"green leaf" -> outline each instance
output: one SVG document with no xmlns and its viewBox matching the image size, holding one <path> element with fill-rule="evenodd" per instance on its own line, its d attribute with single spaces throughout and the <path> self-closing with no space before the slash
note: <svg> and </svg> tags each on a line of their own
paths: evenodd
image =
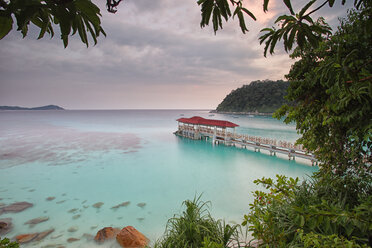
<svg viewBox="0 0 372 248">
<path fill-rule="evenodd" d="M 84 22 L 87 28 L 91 34 L 92 37 L 94 41 L 95 46 L 97 43 L 97 39 L 93 29 L 92 28 L 90 24 L 87 20 L 84 20 Z"/>
<path fill-rule="evenodd" d="M 256 18 L 252 12 L 251 12 L 247 9 L 243 7 L 240 9 L 245 12 L 247 14 L 254 20 L 256 21 Z"/>
<path fill-rule="evenodd" d="M 230 9 L 228 4 L 227 0 L 216 0 L 217 6 L 219 9 L 220 13 L 224 18 L 226 22 L 231 15 Z M 222 29 L 222 24 L 221 27 Z"/>
<path fill-rule="evenodd" d="M 264 0 L 263 9 L 264 12 L 267 12 L 268 10 L 268 6 L 269 0 Z"/>
<path fill-rule="evenodd" d="M 301 49 L 302 47 L 303 49 L 305 42 L 305 36 L 302 30 L 300 29 L 298 29 L 297 36 L 297 43 Z"/>
<path fill-rule="evenodd" d="M 203 4 L 205 1 L 208 1 L 206 0 L 198 0 L 197 3 L 199 5 Z"/>
<path fill-rule="evenodd" d="M 213 0 L 207 0 L 202 3 L 201 11 L 202 13 L 202 17 L 201 24 L 200 22 L 201 27 L 203 27 L 207 25 L 209 25 L 209 23 L 213 8 L 214 4 Z"/>
<path fill-rule="evenodd" d="M 77 16 L 76 19 L 77 17 L 76 21 L 77 19 L 77 24 L 78 32 L 82 42 L 88 47 L 89 43 L 88 45 L 87 35 L 85 29 L 84 24 L 81 18 Z"/>
<path fill-rule="evenodd" d="M 292 48 L 294 43 L 294 39 L 297 31 L 297 26 L 294 26 L 291 31 L 287 44 L 287 46 L 286 46 L 289 52 Z"/>
<path fill-rule="evenodd" d="M 75 1 L 74 2 L 77 9 L 77 10 L 84 14 L 84 17 L 88 18 L 89 21 L 94 25 L 100 25 L 100 20 L 99 15 L 100 17 L 100 12 L 99 8 L 90 1 L 88 0 L 77 0 Z"/>
<path fill-rule="evenodd" d="M 246 28 L 244 17 L 241 11 L 239 11 L 237 15 L 238 15 L 239 22 L 241 29 L 241 30 L 244 34 L 247 30 L 248 32 L 247 26 Z"/>
<path fill-rule="evenodd" d="M 241 7 L 239 6 L 237 6 L 233 14 L 233 16 L 234 18 L 236 14 L 237 15 L 241 10 Z"/>
<path fill-rule="evenodd" d="M 2 14 L 1 16 L 0 14 L 0 39 L 3 39 L 12 29 L 13 24 L 13 20 L 10 15 L 8 16 Z"/>
<path fill-rule="evenodd" d="M 311 1 L 304 6 L 299 13 L 299 18 L 303 18 L 302 17 L 304 14 L 308 9 L 312 5 L 317 1 L 315 0 L 313 0 Z"/>
<path fill-rule="evenodd" d="M 291 1 L 289 0 L 283 0 L 283 1 L 287 7 L 290 11 L 291 14 L 294 15 L 295 15 L 295 14 L 291 5 Z"/>
<path fill-rule="evenodd" d="M 218 8 L 214 8 L 213 13 L 213 18 L 212 20 L 214 32 L 216 33 L 217 29 L 218 31 L 219 22 L 218 18 L 220 14 L 219 11 L 219 9 Z"/>
<path fill-rule="evenodd" d="M 289 21 L 297 21 L 295 20 L 297 19 L 292 16 L 286 15 L 282 15 L 278 17 L 275 21 L 275 23 L 277 23 L 283 20 L 288 22 Z"/>
<path fill-rule="evenodd" d="M 303 227 L 305 223 L 305 219 L 304 216 L 301 215 L 300 218 L 300 226 Z"/>
</svg>

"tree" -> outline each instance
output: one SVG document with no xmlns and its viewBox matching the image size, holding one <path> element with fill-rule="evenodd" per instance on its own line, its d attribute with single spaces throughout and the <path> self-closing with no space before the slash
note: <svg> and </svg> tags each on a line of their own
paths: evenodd
<svg viewBox="0 0 372 248">
<path fill-rule="evenodd" d="M 294 48 L 293 44 L 297 43 L 300 48 L 303 48 L 305 44 L 310 43 L 312 47 L 316 47 L 321 40 L 323 35 L 331 35 L 330 28 L 322 18 L 315 21 L 310 16 L 325 6 L 333 7 L 335 0 L 324 0 L 319 6 L 312 10 L 309 9 L 319 0 L 311 0 L 297 13 L 295 13 L 290 0 L 283 0 L 283 2 L 291 14 L 279 16 L 274 23 L 280 26 L 279 30 L 275 27 L 262 29 L 261 32 L 266 32 L 259 38 L 261 44 L 265 42 L 264 56 L 266 56 L 269 49 L 271 55 L 273 53 L 277 42 L 283 39 L 284 47 L 287 52 Z M 245 23 L 244 14 L 249 15 L 253 20 L 257 20 L 254 14 L 247 9 L 243 7 L 243 0 L 199 0 L 198 3 L 201 7 L 202 19 L 200 24 L 202 28 L 208 25 L 212 16 L 213 29 L 216 34 L 217 29 L 222 29 L 222 17 L 226 22 L 231 18 L 237 16 L 239 20 L 239 24 L 242 31 L 244 34 L 248 30 Z M 368 4 L 369 0 L 354 0 L 354 5 L 356 9 Z M 268 11 L 269 0 L 263 0 L 263 7 L 264 13 Z M 230 5 L 236 7 L 232 16 L 231 14 Z M 346 4 L 346 0 L 341 0 L 342 5 Z"/>
<path fill-rule="evenodd" d="M 291 82 L 288 91 L 287 100 L 295 102 L 292 106 L 284 105 L 275 114 L 277 118 L 284 118 L 285 122 L 296 122 L 298 132 L 303 136 L 296 142 L 303 144 L 308 149 L 314 151 L 318 159 L 322 161 L 319 172 L 311 176 L 309 180 L 299 184 L 297 179 L 288 179 L 283 176 L 277 176 L 277 181 L 263 178 L 254 182 L 264 185 L 269 192 L 255 191 L 255 199 L 242 225 L 247 225 L 255 238 L 261 241 L 262 247 L 370 247 L 372 243 L 372 171 L 371 167 L 372 129 L 372 22 L 372 6 L 364 3 L 359 9 L 350 11 L 347 18 L 342 20 L 337 32 L 329 37 L 323 38 L 315 48 L 307 41 L 302 48 L 296 47 L 290 57 L 297 59 L 286 78 Z"/>
<path fill-rule="evenodd" d="M 285 105 L 275 114 L 279 118 L 285 117 L 285 122 L 296 122 L 298 131 L 302 136 L 298 141 L 314 152 L 323 162 L 322 170 L 336 170 L 339 175 L 359 173 L 370 171 L 372 140 L 371 136 L 372 130 L 371 114 L 372 108 L 372 7 L 367 7 L 359 11 L 350 12 L 349 17 L 343 21 L 335 34 L 321 42 L 318 48 L 314 49 L 307 45 L 302 50 L 297 47 L 291 57 L 299 59 L 292 67 L 286 78 L 291 82 L 288 92 L 287 100 L 297 102 L 294 106 Z"/>
<path fill-rule="evenodd" d="M 24 37 L 27 35 L 30 23 L 34 25 L 40 29 L 38 39 L 42 39 L 47 32 L 52 38 L 54 35 L 54 25 L 59 26 L 62 40 L 65 48 L 68 44 L 68 37 L 78 33 L 83 43 L 89 46 L 88 35 L 89 33 L 95 44 L 97 43 L 97 38 L 101 33 L 106 36 L 101 24 L 101 18 L 100 9 L 89 0 L 0 0 L 0 39 L 4 38 L 12 29 L 14 20 L 17 22 L 17 31 L 20 31 Z M 122 0 L 107 0 L 107 10 L 112 13 L 116 13 L 116 8 Z"/>
</svg>

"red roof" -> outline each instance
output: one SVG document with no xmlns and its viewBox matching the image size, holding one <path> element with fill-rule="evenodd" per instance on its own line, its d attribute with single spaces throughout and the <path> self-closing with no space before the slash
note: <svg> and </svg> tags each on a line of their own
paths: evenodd
<svg viewBox="0 0 372 248">
<path fill-rule="evenodd" d="M 236 124 L 231 122 L 222 120 L 207 119 L 197 116 L 193 116 L 195 117 L 187 118 L 181 118 L 176 120 L 179 122 L 190 124 L 204 125 L 211 126 L 226 127 L 231 128 L 239 126 L 239 125 Z"/>
</svg>

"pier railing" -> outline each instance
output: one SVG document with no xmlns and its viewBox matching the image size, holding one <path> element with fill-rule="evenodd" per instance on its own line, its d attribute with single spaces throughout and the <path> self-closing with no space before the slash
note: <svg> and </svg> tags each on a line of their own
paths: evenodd
<svg viewBox="0 0 372 248">
<path fill-rule="evenodd" d="M 216 130 L 209 128 L 204 127 L 200 127 L 196 129 L 192 127 L 188 126 L 180 126 L 179 129 L 181 132 L 182 130 L 191 132 L 196 133 L 204 134 L 215 135 L 219 137 L 223 137 L 230 140 L 238 140 L 244 142 L 253 142 L 267 145 L 276 146 L 288 149 L 291 149 L 307 153 L 308 151 L 300 144 L 301 145 L 296 145 L 290 142 L 279 140 L 261 137 L 255 136 L 250 136 L 250 135 L 234 133 L 220 130 Z"/>
</svg>

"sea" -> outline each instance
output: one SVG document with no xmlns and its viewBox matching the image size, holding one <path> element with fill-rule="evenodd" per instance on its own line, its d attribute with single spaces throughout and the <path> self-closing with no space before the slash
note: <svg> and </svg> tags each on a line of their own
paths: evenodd
<svg viewBox="0 0 372 248">
<path fill-rule="evenodd" d="M 286 125 L 281 121 L 268 116 L 229 115 L 225 114 L 211 114 L 209 110 L 60 110 L 58 111 L 0 111 L 0 208 L 16 202 L 28 202 L 34 205 L 18 213 L 6 212 L 0 215 L 0 219 L 11 218 L 12 229 L 3 236 L 13 238 L 17 235 L 42 232 L 46 230 L 55 229 L 52 233 L 41 240 L 22 245 L 21 247 L 119 247 L 115 241 L 107 242 L 101 245 L 96 244 L 93 238 L 99 230 L 105 227 L 119 227 L 133 226 L 149 238 L 152 244 L 161 237 L 165 230 L 168 219 L 181 214 L 185 209 L 183 202 L 200 196 L 202 201 L 209 202 L 209 211 L 214 218 L 223 220 L 227 223 L 241 223 L 245 214 L 249 213 L 249 206 L 253 201 L 252 191 L 264 189 L 253 182 L 256 178 L 273 177 L 278 174 L 305 179 L 319 168 L 304 160 L 288 160 L 287 156 L 282 155 L 272 156 L 264 151 L 256 152 L 252 149 L 213 144 L 209 141 L 192 140 L 174 135 L 178 125 L 176 119 L 183 117 L 201 116 L 205 118 L 226 120 L 239 124 L 235 132 L 293 142 L 299 137 L 293 124 Z M 25 224 L 36 217 L 45 221 L 34 224 Z"/>
</svg>

